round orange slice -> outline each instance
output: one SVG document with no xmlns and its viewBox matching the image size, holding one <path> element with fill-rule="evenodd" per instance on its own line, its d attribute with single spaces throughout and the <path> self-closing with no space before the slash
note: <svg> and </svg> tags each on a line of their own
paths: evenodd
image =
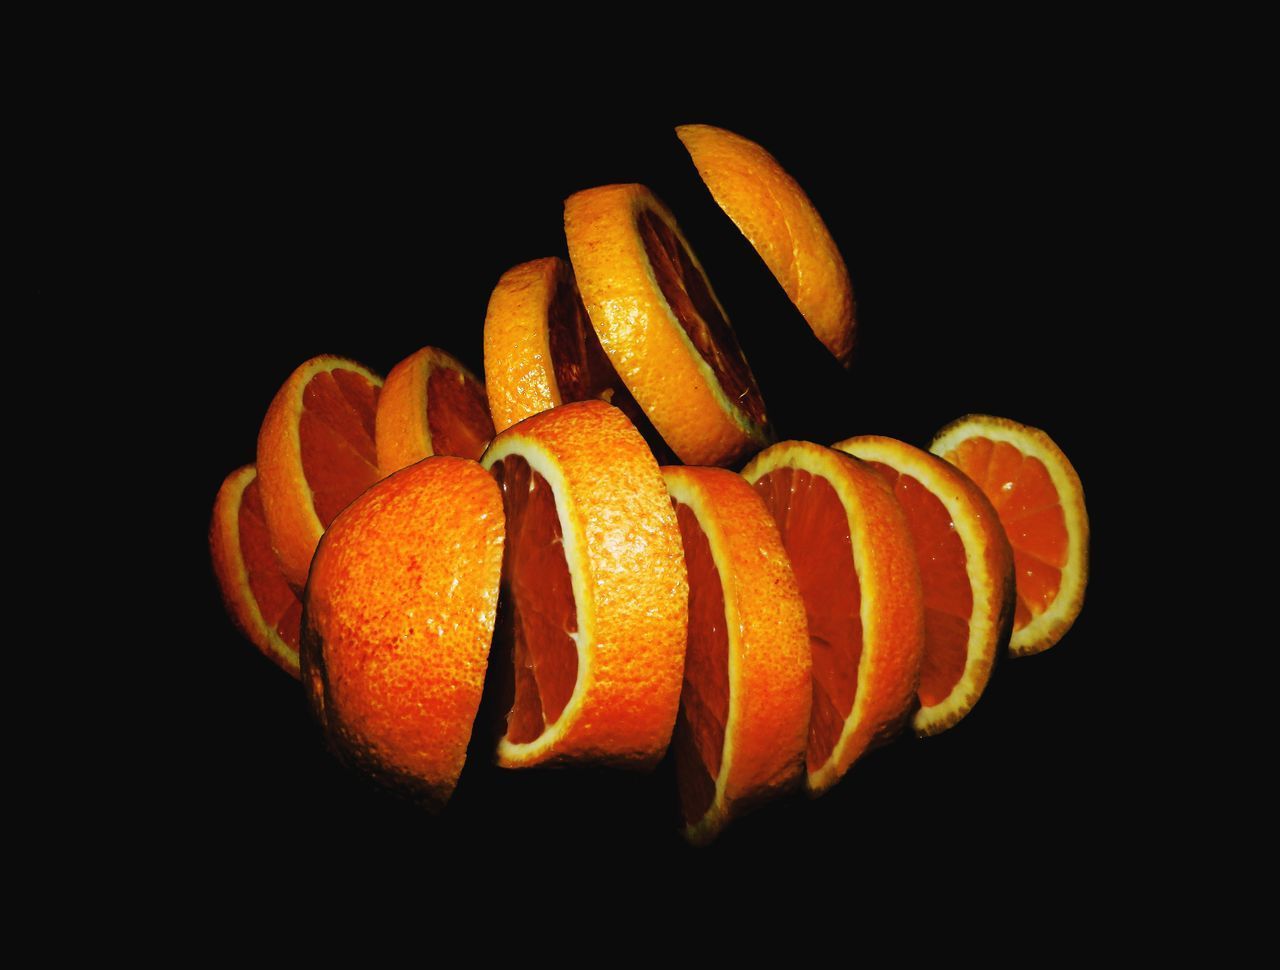
<svg viewBox="0 0 1280 970">
<path fill-rule="evenodd" d="M 929 450 L 957 466 L 983 490 L 996 510 L 1012 548 L 1016 572 L 1016 602 L 1009 650 L 1013 657 L 1042 652 L 1061 640 L 1082 609 L 1088 574 L 1089 523 L 1080 479 L 1065 455 L 1045 432 L 1001 417 L 969 414 L 946 426 L 934 438 Z"/>
<path fill-rule="evenodd" d="M 568 404 L 527 419 L 498 434 L 482 460 L 501 486 L 508 537 L 503 577 L 504 621 L 511 629 L 513 695 L 498 753 L 499 764 L 509 767 L 585 761 L 648 769 L 658 762 L 668 745 L 679 705 L 688 614 L 688 586 L 679 529 L 659 468 L 638 432 L 619 410 L 598 400 Z"/>
<path fill-rule="evenodd" d="M 755 248 L 822 343 L 847 368 L 851 362 L 855 330 L 855 304 L 848 269 L 828 229 L 807 195 L 771 154 L 755 142 L 721 128 L 698 124 L 676 127 L 676 131 L 713 198 Z"/>
<path fill-rule="evenodd" d="M 663 472 L 680 528 L 689 580 L 689 624 L 680 707 L 672 743 L 686 837 L 695 844 L 709 843 L 733 817 L 800 784 L 803 773 L 812 692 L 810 653 L 804 604 L 775 523 L 758 495 L 740 475 L 716 468 L 666 467 Z"/>
<path fill-rule="evenodd" d="M 1014 604 L 1013 556 L 998 517 L 988 498 L 964 473 L 936 456 L 894 439 L 877 436 L 860 436 L 840 442 L 833 447 L 870 463 L 893 489 L 910 527 L 921 575 L 924 603 L 925 645 L 918 692 L 920 706 L 913 717 L 914 730 L 921 736 L 936 734 L 954 725 L 970 711 L 985 689 L 1002 644 L 1007 642 Z"/>
<path fill-rule="evenodd" d="M 450 354 L 433 347 L 424 347 L 397 364 L 390 372 L 378 396 L 375 419 L 376 456 L 383 476 L 432 455 L 455 456 L 478 460 L 494 433 L 484 387 L 464 365 Z"/>
<path fill-rule="evenodd" d="M 301 674 L 310 705 L 335 753 L 345 762 L 439 810 L 449 798 L 461 772 L 482 693 L 495 619 L 504 541 L 501 495 L 490 476 L 474 461 L 439 455 L 414 464 L 377 483 L 338 514 L 318 546 L 305 595 Z"/>
<path fill-rule="evenodd" d="M 574 194 L 565 202 L 565 231 L 572 265 L 590 321 L 613 367 L 664 440 L 685 464 L 729 465 L 767 443 L 771 434 L 763 400 L 726 314 L 670 211 L 645 186 L 632 184 L 597 187 Z"/>
<path fill-rule="evenodd" d="M 859 756 L 898 733 L 914 706 L 924 645 L 924 613 L 920 575 L 907 518 L 886 482 L 868 465 L 848 455 L 808 442 L 785 441 L 764 450 L 741 473 L 753 484 L 776 520 L 805 604 L 812 657 L 812 709 L 807 746 L 807 787 L 817 795 L 838 781 Z"/>
<path fill-rule="evenodd" d="M 209 533 L 209 541 L 213 567 L 228 613 L 241 631 L 262 653 L 295 678 L 299 677 L 299 641 L 302 604 L 284 578 L 270 544 L 255 467 L 247 464 L 228 475 L 217 492 Z"/>
<path fill-rule="evenodd" d="M 375 412 L 382 379 L 355 361 L 325 354 L 302 363 L 291 375 L 272 400 L 258 435 L 257 467 L 265 517 L 272 544 L 286 579 L 299 593 L 305 585 L 312 556 L 325 528 L 348 503 L 380 478 L 375 445 Z"/>
</svg>

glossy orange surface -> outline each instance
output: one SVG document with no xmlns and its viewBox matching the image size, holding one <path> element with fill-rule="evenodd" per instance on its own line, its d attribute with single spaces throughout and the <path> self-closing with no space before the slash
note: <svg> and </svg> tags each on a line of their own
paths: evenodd
<svg viewBox="0 0 1280 970">
<path fill-rule="evenodd" d="M 247 574 L 251 591 L 264 621 L 276 630 L 284 641 L 296 651 L 299 646 L 302 603 L 285 580 L 275 555 L 272 551 L 265 521 L 258 482 L 256 478 L 244 489 L 238 514 L 241 553 Z"/>
<path fill-rule="evenodd" d="M 478 460 L 494 435 L 493 424 L 489 414 L 488 401 L 481 386 L 468 380 L 461 372 L 440 368 L 432 369 L 427 381 L 427 418 L 433 453 Z"/>
<path fill-rule="evenodd" d="M 304 474 L 312 492 L 315 511 L 322 525 L 327 528 L 339 512 L 366 489 L 380 479 L 376 454 L 374 426 L 378 389 L 356 372 L 338 369 L 316 374 L 308 383 L 303 396 L 303 408 L 298 425 Z"/>
</svg>

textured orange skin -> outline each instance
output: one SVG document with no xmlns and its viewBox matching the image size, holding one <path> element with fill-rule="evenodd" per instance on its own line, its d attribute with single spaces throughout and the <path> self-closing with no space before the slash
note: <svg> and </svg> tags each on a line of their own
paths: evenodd
<svg viewBox="0 0 1280 970">
<path fill-rule="evenodd" d="M 756 143 L 731 132 L 708 125 L 684 125 L 675 129 L 716 202 L 755 248 L 817 337 L 846 368 L 850 365 L 855 337 L 855 304 L 848 269 L 826 225 L 804 191 L 769 152 Z"/>
<path fill-rule="evenodd" d="M 974 612 L 971 624 L 981 614 L 985 616 L 993 635 L 977 647 L 981 659 L 973 671 L 961 679 L 952 693 L 972 691 L 968 705 L 940 720 L 921 718 L 922 710 L 914 718 L 914 728 L 920 736 L 934 735 L 955 725 L 966 715 L 986 687 L 1002 645 L 1007 644 L 1012 624 L 1014 605 L 1014 564 L 1012 551 L 998 516 L 989 499 L 967 475 L 941 458 L 892 438 L 869 435 L 850 438 L 834 444 L 833 448 L 863 459 L 881 462 L 915 478 L 923 486 L 936 494 L 941 486 L 960 498 L 974 527 L 982 537 L 979 556 L 980 576 L 969 576 L 974 597 Z"/>
<path fill-rule="evenodd" d="M 359 363 L 331 355 L 321 355 L 306 361 L 294 371 L 272 400 L 260 430 L 257 445 L 257 467 L 266 520 L 273 547 L 287 581 L 299 592 L 305 586 L 312 556 L 325 530 L 315 511 L 311 490 L 304 475 L 299 437 L 299 422 L 306 385 L 314 375 L 335 365 L 361 374 L 378 387 L 382 386 L 382 379 Z"/>
<path fill-rule="evenodd" d="M 337 755 L 359 768 L 410 790 L 430 808 L 443 807 L 457 783 L 481 697 L 494 623 L 505 533 L 500 489 L 475 461 L 438 455 L 406 468 L 371 487 L 336 517 L 319 545 L 305 594 L 302 647 L 302 679 L 312 709 Z"/>
<path fill-rule="evenodd" d="M 748 808 L 798 787 L 803 774 L 812 695 L 810 649 L 804 603 L 775 522 L 760 496 L 740 475 L 719 468 L 663 467 L 664 478 L 699 493 L 709 514 L 698 521 L 712 544 L 715 559 L 726 558 L 720 576 L 727 603 L 732 598 L 738 622 L 731 708 L 739 714 L 726 738 L 726 749 L 733 747 L 732 763 L 721 767 L 725 776 L 723 801 L 713 805 L 700 825 L 686 827 L 686 837 L 698 844 L 707 842 L 730 821 Z"/>
<path fill-rule="evenodd" d="M 396 365 L 388 375 L 378 398 L 375 425 L 376 452 L 380 471 L 384 476 L 434 454 L 427 417 L 428 380 L 435 369 L 447 369 L 461 373 L 484 399 L 484 387 L 463 364 L 447 352 L 429 346 L 420 349 Z"/>
<path fill-rule="evenodd" d="M 496 430 L 500 432 L 525 418 L 560 405 L 562 401 L 555 375 L 548 335 L 548 310 L 559 281 L 570 275 L 569 266 L 556 256 L 520 264 L 504 273 L 490 297 L 484 327 L 484 367 L 490 410 Z"/>
<path fill-rule="evenodd" d="M 700 354 L 692 348 L 657 283 L 637 225 L 638 214 L 647 210 L 667 224 L 692 254 L 670 211 L 642 184 L 600 186 L 574 194 L 565 203 L 565 231 L 571 262 L 589 319 L 617 373 L 665 441 L 685 463 L 699 465 L 730 465 L 770 441 L 768 426 L 755 426 L 737 405 L 717 398 L 718 382 L 702 373 Z"/>
<path fill-rule="evenodd" d="M 864 714 L 827 764 L 805 777 L 810 795 L 819 795 L 837 781 L 862 754 L 896 735 L 915 706 L 924 644 L 923 596 L 918 565 L 906 516 L 886 482 L 870 466 L 848 455 L 809 442 L 785 441 L 768 448 L 749 463 L 741 475 L 752 484 L 766 473 L 760 469 L 770 460 L 826 478 L 835 489 L 850 519 L 851 538 L 865 553 L 858 576 L 863 602 L 863 649 L 855 708 L 865 700 Z"/>
<path fill-rule="evenodd" d="M 572 403 L 532 416 L 499 434 L 481 462 L 491 468 L 498 447 L 530 440 L 549 452 L 558 465 L 569 495 L 568 526 L 579 538 L 578 567 L 584 576 L 594 634 L 578 676 L 587 678 L 575 718 L 552 749 L 529 760 L 498 759 L 506 767 L 590 761 L 646 770 L 658 764 L 670 741 L 679 705 L 688 619 L 688 583 L 679 528 L 661 473 L 644 440 L 621 411 L 599 400 Z"/>
<path fill-rule="evenodd" d="M 295 679 L 299 678 L 299 657 L 282 642 L 280 649 L 273 646 L 273 632 L 264 620 L 247 584 L 247 573 L 242 554 L 239 533 L 239 513 L 244 490 L 257 474 L 254 465 L 245 465 L 229 474 L 220 487 L 215 500 L 209 533 L 209 539 L 212 564 L 227 611 L 238 628 L 266 657 Z"/>
</svg>

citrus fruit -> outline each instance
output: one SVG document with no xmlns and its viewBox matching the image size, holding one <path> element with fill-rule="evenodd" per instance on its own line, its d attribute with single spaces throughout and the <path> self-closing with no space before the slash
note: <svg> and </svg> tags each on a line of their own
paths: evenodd
<svg viewBox="0 0 1280 970">
<path fill-rule="evenodd" d="M 672 742 L 686 837 L 698 844 L 709 842 L 735 815 L 801 783 L 812 695 L 810 652 L 804 604 L 774 520 L 757 494 L 741 476 L 716 468 L 666 467 L 663 472 L 679 523 L 689 581 L 689 624 L 680 709 Z"/>
<path fill-rule="evenodd" d="M 1045 432 L 1001 417 L 968 414 L 941 429 L 929 449 L 961 469 L 984 491 L 998 514 L 1012 549 L 1016 575 L 1016 602 L 1009 650 L 1014 657 L 1034 654 L 1052 647 L 1069 629 L 1082 608 L 1088 575 L 1089 524 L 1081 481 L 1068 459 Z"/>
<path fill-rule="evenodd" d="M 375 410 L 382 379 L 355 361 L 324 354 L 304 362 L 291 375 L 272 400 L 258 435 L 257 468 L 267 528 L 284 576 L 298 592 L 304 587 L 313 552 L 327 525 L 353 499 L 380 478 L 375 445 Z"/>
<path fill-rule="evenodd" d="M 821 342 L 846 368 L 850 363 L 854 344 L 855 306 L 849 272 L 831 234 L 807 195 L 771 154 L 755 142 L 718 127 L 698 124 L 680 126 L 675 129 L 714 199 L 754 247 Z"/>
<path fill-rule="evenodd" d="M 508 536 L 503 577 L 503 600 L 511 637 L 511 705 L 498 749 L 499 764 L 509 767 L 588 760 L 647 769 L 658 762 L 669 742 L 679 703 L 688 612 L 688 588 L 679 529 L 659 468 L 636 429 L 619 410 L 599 400 L 573 403 L 530 417 L 498 434 L 481 461 L 501 486 Z"/>
<path fill-rule="evenodd" d="M 475 461 L 439 455 L 408 466 L 363 493 L 335 518 L 319 544 L 304 597 L 301 676 L 309 702 L 333 750 L 343 760 L 436 809 L 444 805 L 457 783 L 481 698 L 494 624 L 505 537 L 501 497 L 491 477 Z"/>
<path fill-rule="evenodd" d="M 284 578 L 270 544 L 255 467 L 247 464 L 228 475 L 217 492 L 209 533 L 210 549 L 214 570 L 227 611 L 241 631 L 261 652 L 295 678 L 299 676 L 299 644 L 301 603 Z"/>
<path fill-rule="evenodd" d="M 777 523 L 805 604 L 812 657 L 812 709 L 806 755 L 808 788 L 814 795 L 830 788 L 869 747 L 891 739 L 914 707 L 924 643 L 924 615 L 920 576 L 907 519 L 888 485 L 870 466 L 848 455 L 809 442 L 787 441 L 772 446 L 755 457 L 741 473 L 758 491 Z"/>
<path fill-rule="evenodd" d="M 573 194 L 565 203 L 565 230 L 571 262 L 589 319 L 613 367 L 664 440 L 685 464 L 728 465 L 767 443 L 770 433 L 764 402 L 726 314 L 670 211 L 643 185 L 606 185 Z"/>
<path fill-rule="evenodd" d="M 388 375 L 378 396 L 375 419 L 375 442 L 379 469 L 384 476 L 431 455 L 455 456 L 478 460 L 494 433 L 484 387 L 464 365 L 450 354 L 433 347 L 424 347 L 397 364 Z"/>
<path fill-rule="evenodd" d="M 1002 644 L 1007 641 L 1014 603 L 1013 558 L 1004 531 L 989 500 L 966 475 L 940 458 L 895 439 L 862 435 L 832 446 L 871 464 L 893 489 L 909 523 L 921 574 L 924 602 L 925 644 L 918 694 L 920 706 L 913 718 L 913 727 L 919 735 L 934 735 L 956 724 L 972 708 L 985 689 Z"/>
</svg>

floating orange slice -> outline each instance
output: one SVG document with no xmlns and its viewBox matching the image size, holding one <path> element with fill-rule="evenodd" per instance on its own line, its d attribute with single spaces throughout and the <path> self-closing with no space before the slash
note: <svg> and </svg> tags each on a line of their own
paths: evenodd
<svg viewBox="0 0 1280 970">
<path fill-rule="evenodd" d="M 848 269 L 827 227 L 805 192 L 768 151 L 754 142 L 726 130 L 708 125 L 686 125 L 675 128 L 712 196 L 757 251 L 821 342 L 848 368 L 852 357 L 855 327 L 855 306 Z"/>
<path fill-rule="evenodd" d="M 382 379 L 355 361 L 324 354 L 300 364 L 277 393 L 269 407 L 258 437 L 257 466 L 265 516 L 272 544 L 286 579 L 299 593 L 305 585 L 312 556 L 325 528 L 348 503 L 380 478 L 375 446 L 375 412 Z"/>
<path fill-rule="evenodd" d="M 302 604 L 285 580 L 271 547 L 264 517 L 255 466 L 246 465 L 229 474 L 222 484 L 215 500 L 209 535 L 210 548 L 214 571 L 228 612 L 241 631 L 266 656 L 295 678 L 299 676 L 299 641 Z"/>
<path fill-rule="evenodd" d="M 432 457 L 399 471 L 362 494 L 334 520 L 318 546 L 306 592 L 302 644 L 302 679 L 310 704 L 336 754 L 346 762 L 438 809 L 448 800 L 460 775 L 482 692 L 494 624 L 505 536 L 501 497 L 491 477 L 475 462 L 453 457 Z"/>
<path fill-rule="evenodd" d="M 1056 644 L 1069 629 L 1082 608 L 1088 575 L 1089 525 L 1080 478 L 1064 454 L 1045 432 L 1004 418 L 970 414 L 944 427 L 934 438 L 929 450 L 960 468 L 985 492 L 998 514 L 1012 549 L 1016 570 L 1016 602 L 1010 648 L 1011 656 L 1023 656 L 1041 652 Z"/>
<path fill-rule="evenodd" d="M 934 735 L 956 724 L 972 708 L 985 689 L 1001 646 L 1007 640 L 1014 602 L 1013 558 L 1004 531 L 989 500 L 967 476 L 940 458 L 897 440 L 878 436 L 860 436 L 832 446 L 867 462 L 888 482 L 907 516 L 921 573 L 924 600 L 925 646 L 918 693 L 920 706 L 912 721 L 919 735 Z"/>
<path fill-rule="evenodd" d="M 484 387 L 464 365 L 450 354 L 433 347 L 424 347 L 397 364 L 390 372 L 378 396 L 375 421 L 376 454 L 381 472 L 385 475 L 432 455 L 455 456 L 478 460 L 494 433 Z"/>
<path fill-rule="evenodd" d="M 498 752 L 499 764 L 509 767 L 589 760 L 645 769 L 657 763 L 669 743 L 679 704 L 687 623 L 688 589 L 679 529 L 659 468 L 636 429 L 618 409 L 597 400 L 569 404 L 534 416 L 499 433 L 482 459 L 502 488 L 508 539 L 502 591 L 512 631 L 514 697 Z"/>
<path fill-rule="evenodd" d="M 573 269 L 589 318 L 613 367 L 664 440 L 685 463 L 704 465 L 729 465 L 768 442 L 770 433 L 763 400 L 725 312 L 669 210 L 643 185 L 610 185 L 578 192 L 565 202 L 565 231 Z"/>
<path fill-rule="evenodd" d="M 813 696 L 807 752 L 807 786 L 814 795 L 827 789 L 868 749 L 891 738 L 900 728 L 914 706 L 924 645 L 924 615 L 920 576 L 907 519 L 888 485 L 871 467 L 850 456 L 809 442 L 786 441 L 768 448 L 751 461 L 741 474 L 758 490 L 777 523 L 805 603 L 812 656 Z"/>
<path fill-rule="evenodd" d="M 672 742 L 686 837 L 697 845 L 711 841 L 729 821 L 749 808 L 798 785 L 803 775 L 812 691 L 810 653 L 804 604 L 775 523 L 758 495 L 742 477 L 720 468 L 667 467 L 662 470 L 677 514 L 689 578 L 689 626 L 680 709 Z"/>
</svg>

